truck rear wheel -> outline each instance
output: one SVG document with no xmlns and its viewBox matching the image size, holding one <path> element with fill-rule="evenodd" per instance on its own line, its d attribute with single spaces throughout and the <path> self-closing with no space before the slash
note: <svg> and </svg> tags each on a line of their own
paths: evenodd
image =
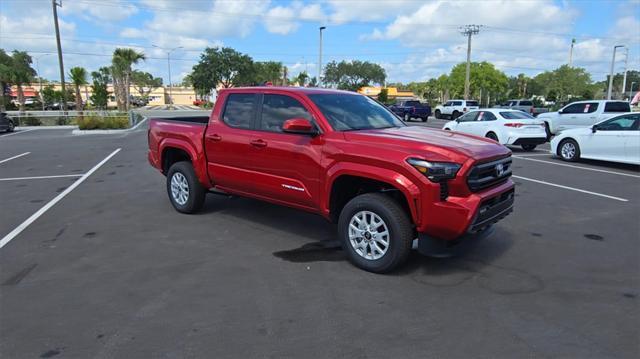
<svg viewBox="0 0 640 359">
<path fill-rule="evenodd" d="M 338 234 L 348 258 L 355 266 L 374 273 L 387 273 L 405 262 L 410 252 L 413 238 L 413 228 L 408 215 L 401 205 L 390 197 L 380 193 L 366 193 L 356 197 L 347 203 L 340 215 L 338 225 Z"/>
<path fill-rule="evenodd" d="M 457 119 L 460 115 L 461 114 L 457 111 L 454 111 L 451 116 L 452 121 L 453 120 Z"/>
<path fill-rule="evenodd" d="M 175 209 L 180 212 L 190 214 L 198 212 L 202 208 L 206 194 L 204 187 L 199 182 L 191 163 L 186 161 L 181 161 L 173 164 L 167 173 L 166 180 L 167 193 L 172 204 Z"/>
</svg>

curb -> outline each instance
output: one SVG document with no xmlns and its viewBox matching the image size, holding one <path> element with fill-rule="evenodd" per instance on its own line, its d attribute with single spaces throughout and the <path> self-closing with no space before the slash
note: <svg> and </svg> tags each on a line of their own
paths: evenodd
<svg viewBox="0 0 640 359">
<path fill-rule="evenodd" d="M 58 126 L 16 126 L 15 128 L 16 130 L 37 129 L 76 129 L 79 127 L 76 125 L 62 125 Z"/>
<path fill-rule="evenodd" d="M 144 119 L 134 126 L 130 128 L 126 129 L 122 129 L 100 130 L 81 130 L 77 128 L 77 126 L 71 127 L 76 129 L 72 130 L 72 135 L 87 135 L 116 134 L 120 134 L 125 133 L 136 130 L 142 124 L 147 121 L 146 116 Z"/>
</svg>

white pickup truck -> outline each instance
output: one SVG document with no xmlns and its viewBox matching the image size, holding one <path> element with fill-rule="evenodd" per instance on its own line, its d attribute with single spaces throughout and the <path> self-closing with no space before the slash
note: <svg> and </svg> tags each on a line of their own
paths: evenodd
<svg viewBox="0 0 640 359">
<path fill-rule="evenodd" d="M 590 100 L 586 101 L 581 101 L 570 103 L 556 112 L 541 113 L 537 118 L 544 121 L 548 136 L 555 135 L 564 130 L 582 127 L 589 127 L 596 123 L 618 114 L 631 111 L 629 103 L 624 101 L 604 100 Z"/>
<path fill-rule="evenodd" d="M 479 109 L 478 101 L 472 100 L 450 100 L 442 104 L 437 106 L 434 112 L 434 116 L 438 119 L 445 118 L 449 118 L 453 120 L 469 111 Z"/>
</svg>

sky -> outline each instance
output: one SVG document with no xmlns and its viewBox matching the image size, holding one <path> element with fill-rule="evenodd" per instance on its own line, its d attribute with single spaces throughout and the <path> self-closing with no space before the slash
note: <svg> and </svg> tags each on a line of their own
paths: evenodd
<svg viewBox="0 0 640 359">
<path fill-rule="evenodd" d="M 628 69 L 640 70 L 640 0 L 589 1 L 523 0 L 460 1 L 424 0 L 303 0 L 289 1 L 265 0 L 57 0 L 63 4 L 58 10 L 65 70 L 79 65 L 90 71 L 109 64 L 113 50 L 118 47 L 131 47 L 143 52 L 148 59 L 135 67 L 153 74 L 168 83 L 167 51 L 180 46 L 171 53 L 171 81 L 177 84 L 189 73 L 205 47 L 227 46 L 249 55 L 256 61 L 281 61 L 293 76 L 305 70 L 314 77 L 318 70 L 319 26 L 326 26 L 323 35 L 323 61 L 360 60 L 374 62 L 386 68 L 388 82 L 425 81 L 449 72 L 455 64 L 466 61 L 467 40 L 460 32 L 460 27 L 469 24 L 483 25 L 472 39 L 472 61 L 489 61 L 510 76 L 522 73 L 531 76 L 567 63 L 572 38 L 576 40 L 572 65 L 587 68 L 594 81 L 604 80 L 610 71 L 613 45 L 626 45 L 628 49 Z M 45 79 L 59 80 L 59 74 L 51 0 L 0 0 L 0 47 L 6 51 L 20 50 L 29 52 L 34 57 L 34 65 Z M 619 49 L 615 65 L 615 72 L 623 72 L 625 65 L 625 49 Z"/>
</svg>

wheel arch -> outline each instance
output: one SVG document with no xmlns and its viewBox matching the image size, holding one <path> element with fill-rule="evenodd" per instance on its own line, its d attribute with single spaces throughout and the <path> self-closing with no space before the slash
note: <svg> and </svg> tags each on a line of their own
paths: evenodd
<svg viewBox="0 0 640 359">
<path fill-rule="evenodd" d="M 209 179 L 206 170 L 206 161 L 203 156 L 205 154 L 199 155 L 193 147 L 179 140 L 168 138 L 159 144 L 159 162 L 163 174 L 166 174 L 171 165 L 180 161 L 188 161 L 192 164 L 194 171 L 200 182 L 206 188 L 210 187 Z"/>
</svg>

